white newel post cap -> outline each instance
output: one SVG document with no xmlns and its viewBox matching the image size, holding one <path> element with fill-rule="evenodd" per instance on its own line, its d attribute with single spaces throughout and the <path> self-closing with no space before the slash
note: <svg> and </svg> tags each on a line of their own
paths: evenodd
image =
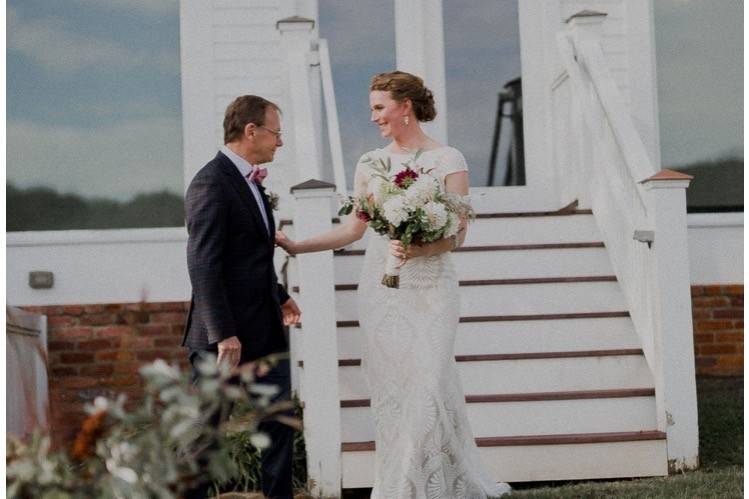
<svg viewBox="0 0 749 499">
<path fill-rule="evenodd" d="M 277 21 L 276 26 L 277 30 L 282 33 L 293 32 L 301 32 L 305 33 L 313 30 L 316 22 L 312 19 L 306 18 L 299 16 L 291 16 Z"/>
<path fill-rule="evenodd" d="M 691 181 L 694 177 L 690 175 L 669 169 L 663 169 L 654 175 L 641 181 L 640 182 L 646 190 L 661 189 L 675 189 L 680 188 L 685 189 L 689 187 Z"/>
<path fill-rule="evenodd" d="M 334 184 L 315 179 L 311 179 L 293 186 L 290 189 L 291 194 L 295 196 L 298 199 L 303 199 L 323 197 L 329 197 L 336 191 L 336 187 Z"/>
<path fill-rule="evenodd" d="M 565 22 L 568 26 L 570 30 L 599 35 L 601 34 L 601 27 L 605 19 L 608 14 L 604 12 L 589 10 L 583 10 L 574 14 L 566 19 Z"/>
</svg>

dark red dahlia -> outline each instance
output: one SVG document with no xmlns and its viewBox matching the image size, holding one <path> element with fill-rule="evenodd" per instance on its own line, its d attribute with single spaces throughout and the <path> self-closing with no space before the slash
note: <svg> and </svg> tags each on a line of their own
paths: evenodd
<svg viewBox="0 0 749 499">
<path fill-rule="evenodd" d="M 406 189 L 419 177 L 418 173 L 410 168 L 406 168 L 406 169 L 400 172 L 395 176 L 394 183 L 400 188 Z"/>
<path fill-rule="evenodd" d="M 371 219 L 371 218 L 367 212 L 362 210 L 358 210 L 360 211 L 357 211 L 357 218 L 361 220 L 366 223 L 368 223 Z"/>
</svg>

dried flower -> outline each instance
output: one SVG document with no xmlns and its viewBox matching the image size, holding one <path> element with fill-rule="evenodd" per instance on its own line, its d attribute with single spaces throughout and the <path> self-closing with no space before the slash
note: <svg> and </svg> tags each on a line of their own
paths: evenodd
<svg viewBox="0 0 749 499">
<path fill-rule="evenodd" d="M 107 414 L 106 410 L 102 410 L 94 413 L 85 419 L 79 432 L 76 437 L 72 450 L 72 457 L 80 462 L 92 457 L 95 455 L 96 443 L 99 438 L 104 434 L 104 420 Z"/>
</svg>

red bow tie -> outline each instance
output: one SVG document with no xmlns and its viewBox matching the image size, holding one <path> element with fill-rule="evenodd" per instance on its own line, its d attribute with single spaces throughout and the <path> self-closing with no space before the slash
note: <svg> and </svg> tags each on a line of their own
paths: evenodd
<svg viewBox="0 0 749 499">
<path fill-rule="evenodd" d="M 263 180 L 267 177 L 268 173 L 267 168 L 262 168 L 254 166 L 251 171 L 247 176 L 249 180 L 258 184 L 262 184 Z"/>
</svg>

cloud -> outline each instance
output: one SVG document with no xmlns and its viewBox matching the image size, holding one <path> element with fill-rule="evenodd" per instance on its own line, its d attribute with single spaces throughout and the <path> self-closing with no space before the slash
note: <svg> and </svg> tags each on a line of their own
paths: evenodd
<svg viewBox="0 0 749 499">
<path fill-rule="evenodd" d="M 9 121 L 7 125 L 7 180 L 21 187 L 40 185 L 50 186 L 64 192 L 75 192 L 86 196 L 115 198 L 125 200 L 140 192 L 148 192 L 167 189 L 181 194 L 183 188 L 182 139 L 179 119 L 156 118 L 129 121 L 96 128 L 55 126 L 19 121 Z"/>
<path fill-rule="evenodd" d="M 112 41 L 85 35 L 69 29 L 64 20 L 59 18 L 35 19 L 25 19 L 15 9 L 8 7 L 7 12 L 7 49 L 23 55 L 50 72 L 74 73 L 78 71 L 98 69 L 126 71 L 141 67 L 172 73 L 179 72 L 179 58 L 167 50 L 147 51 L 138 51 Z"/>
<path fill-rule="evenodd" d="M 105 3 L 100 0 L 75 0 L 76 4 L 84 8 L 92 8 L 122 11 L 153 17 L 153 16 L 174 15 L 179 13 L 179 0 L 107 0 Z"/>
</svg>

